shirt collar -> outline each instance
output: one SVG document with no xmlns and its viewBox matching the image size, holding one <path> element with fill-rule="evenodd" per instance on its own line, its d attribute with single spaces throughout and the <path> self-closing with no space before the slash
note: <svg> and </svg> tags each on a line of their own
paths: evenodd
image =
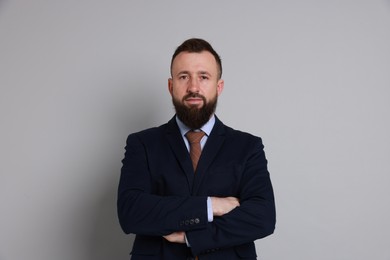
<svg viewBox="0 0 390 260">
<path fill-rule="evenodd" d="M 202 130 L 208 136 L 209 136 L 212 130 L 216 120 L 215 119 L 215 115 L 213 114 L 208 122 L 201 127 L 200 130 Z M 186 133 L 192 129 L 187 126 L 176 116 L 176 121 L 178 125 L 180 132 L 182 136 L 185 136 Z M 197 130 L 196 128 L 195 130 Z"/>
</svg>

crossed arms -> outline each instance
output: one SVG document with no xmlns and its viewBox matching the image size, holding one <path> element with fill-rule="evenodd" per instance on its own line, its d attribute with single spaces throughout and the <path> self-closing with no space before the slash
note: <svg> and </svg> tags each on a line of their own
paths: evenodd
<svg viewBox="0 0 390 260">
<path fill-rule="evenodd" d="M 148 148 L 152 145 L 138 135 L 130 135 L 127 141 L 126 154 L 123 163 L 121 178 L 118 191 L 118 214 L 120 223 L 125 233 L 132 233 L 145 236 L 164 237 L 167 241 L 175 243 L 185 243 L 185 237 L 191 246 L 191 250 L 195 255 L 209 249 L 231 247 L 251 242 L 257 239 L 270 235 L 274 231 L 275 223 L 275 208 L 272 187 L 266 165 L 267 164 L 260 138 L 255 138 L 245 143 L 246 154 L 236 160 L 244 161 L 239 183 L 227 183 L 231 186 L 239 184 L 239 193 L 226 196 L 210 196 L 212 203 L 213 221 L 209 223 L 207 212 L 207 196 L 189 196 L 184 174 L 172 172 L 168 165 L 175 165 L 175 161 L 170 163 L 165 161 L 171 159 L 162 153 L 156 158 L 153 145 L 153 154 Z M 168 171 L 170 177 L 154 186 L 150 167 L 163 167 L 163 172 Z M 157 195 L 161 190 L 163 194 L 168 191 L 175 191 L 177 195 Z M 189 219 L 197 221 L 192 225 L 181 225 Z M 214 183 L 210 190 L 217 189 L 221 183 Z M 163 181 L 170 181 L 169 185 Z"/>
</svg>

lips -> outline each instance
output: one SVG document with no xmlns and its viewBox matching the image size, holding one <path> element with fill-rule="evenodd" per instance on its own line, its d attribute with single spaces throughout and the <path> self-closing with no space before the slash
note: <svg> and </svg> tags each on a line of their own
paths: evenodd
<svg viewBox="0 0 390 260">
<path fill-rule="evenodd" d="M 201 98 L 187 98 L 186 101 L 191 102 L 199 102 L 204 100 Z"/>
<path fill-rule="evenodd" d="M 198 94 L 189 94 L 191 95 L 186 95 L 183 99 L 183 100 L 188 101 L 205 101 L 205 99 L 202 95 Z"/>
<path fill-rule="evenodd" d="M 191 99 L 186 99 L 185 101 L 188 105 L 193 106 L 199 106 L 203 104 L 203 100 L 199 98 L 189 98 Z"/>
</svg>

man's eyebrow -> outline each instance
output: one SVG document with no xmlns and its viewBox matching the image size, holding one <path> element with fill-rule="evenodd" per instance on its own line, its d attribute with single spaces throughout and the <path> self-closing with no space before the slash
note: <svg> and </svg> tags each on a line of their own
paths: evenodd
<svg viewBox="0 0 390 260">
<path fill-rule="evenodd" d="M 212 75 L 207 71 L 200 71 L 197 73 L 203 75 L 207 74 L 208 75 Z"/>
<path fill-rule="evenodd" d="M 180 71 L 175 75 L 189 74 L 190 74 L 189 71 Z"/>
<path fill-rule="evenodd" d="M 177 76 L 182 75 L 190 75 L 191 73 L 189 71 L 185 70 L 181 71 L 180 71 L 176 74 Z M 210 75 L 212 74 L 207 71 L 200 71 L 195 74 L 201 75 L 205 75 L 212 76 Z"/>
</svg>

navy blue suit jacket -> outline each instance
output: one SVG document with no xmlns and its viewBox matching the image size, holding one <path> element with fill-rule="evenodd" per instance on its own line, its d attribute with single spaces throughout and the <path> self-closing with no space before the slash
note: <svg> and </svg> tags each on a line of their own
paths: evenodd
<svg viewBox="0 0 390 260">
<path fill-rule="evenodd" d="M 196 172 L 193 171 L 191 160 L 174 117 L 167 124 L 129 135 L 122 169 L 118 192 L 118 215 L 121 226 L 125 233 L 132 233 L 136 235 L 132 251 L 132 259 L 190 259 L 197 254 L 201 260 L 236 259 L 256 259 L 254 240 L 273 234 L 275 226 L 275 208 L 273 192 L 261 139 L 252 135 L 238 131 L 226 126 L 217 118 L 212 131 L 202 151 Z M 222 217 L 214 217 L 213 223 L 207 220 L 207 196 L 225 197 L 232 196 L 239 198 L 241 205 Z M 185 231 L 190 247 L 185 244 L 170 243 L 161 237 L 176 231 Z"/>
</svg>

